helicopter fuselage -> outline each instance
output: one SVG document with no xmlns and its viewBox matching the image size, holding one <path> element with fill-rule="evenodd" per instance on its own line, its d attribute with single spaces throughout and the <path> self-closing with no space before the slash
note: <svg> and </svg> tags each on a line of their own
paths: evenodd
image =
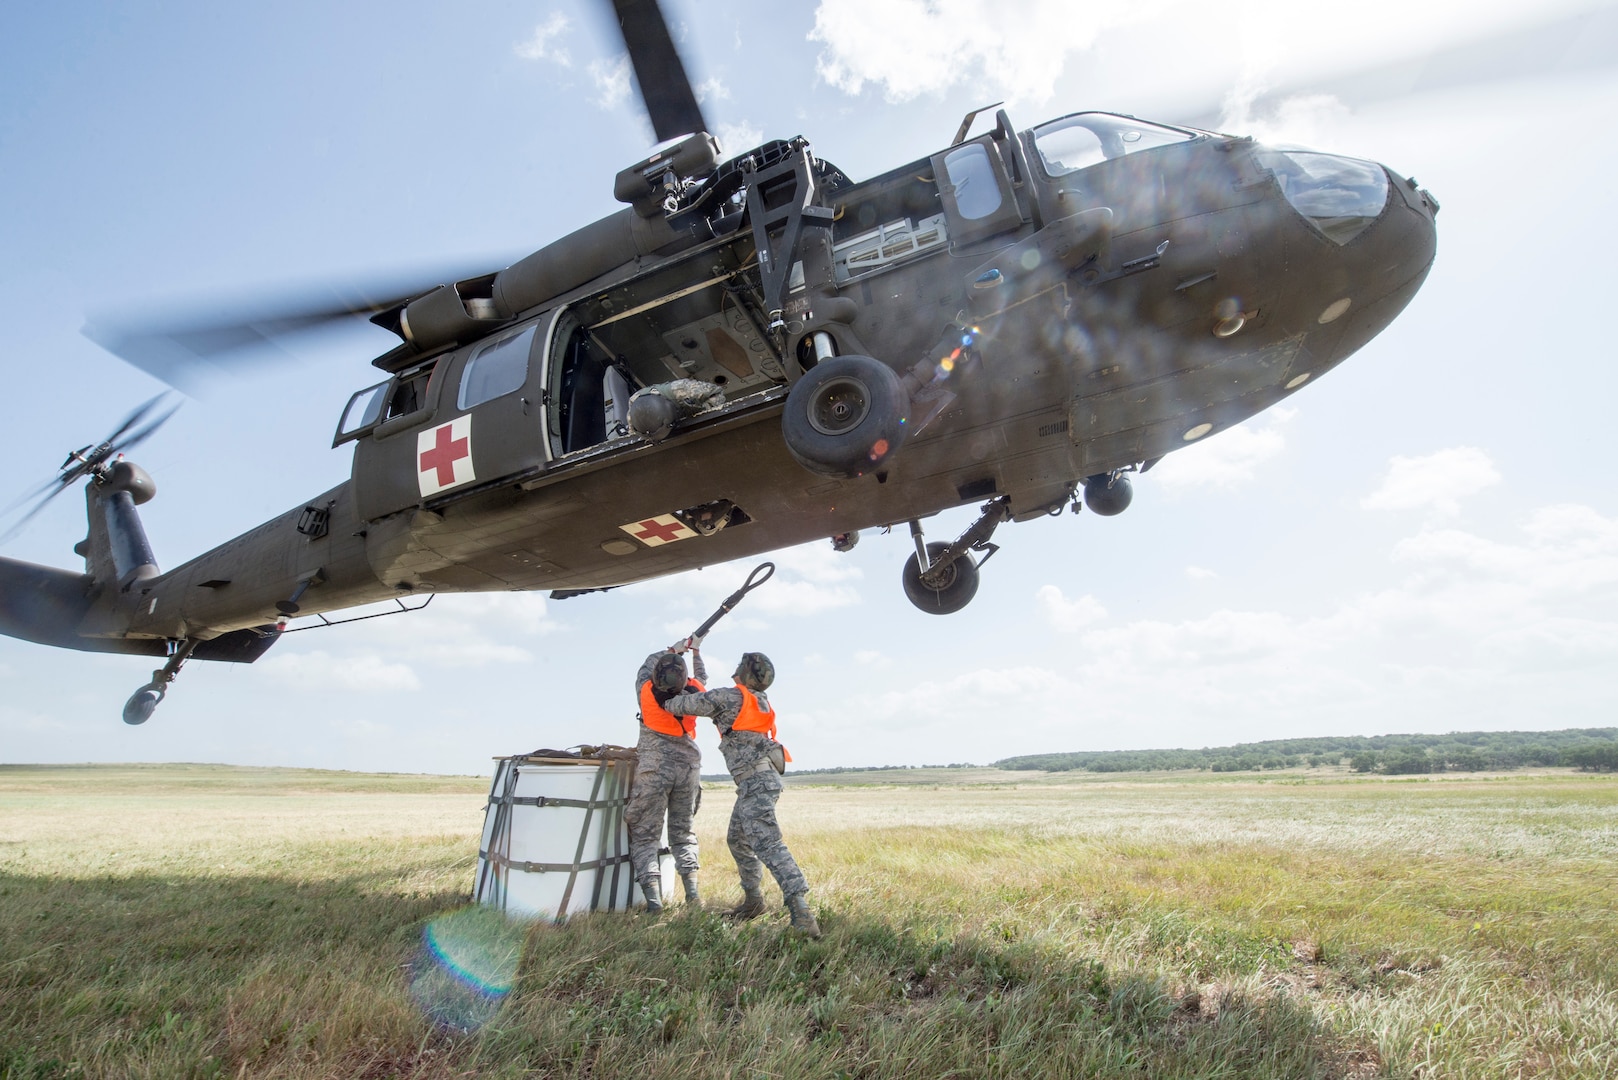
<svg viewBox="0 0 1618 1080">
<path fill-rule="evenodd" d="M 637 204 L 493 276 L 455 284 L 391 313 L 405 343 L 378 361 L 390 377 L 354 398 L 337 439 L 356 444 L 350 481 L 218 548 L 95 604 L 83 635 L 189 641 L 276 623 L 293 597 L 299 615 L 439 591 L 603 589 L 871 527 L 914 521 L 963 504 L 999 499 L 1013 521 L 1061 511 L 1085 479 L 1143 467 L 1255 415 L 1331 369 L 1389 324 L 1421 286 L 1435 254 L 1434 201 L 1413 182 L 1367 162 L 1265 148 L 1248 140 L 1087 113 L 1014 134 L 1002 112 L 998 130 L 856 185 L 813 158 L 804 143 L 770 144 L 749 164 L 656 208 Z M 781 437 L 793 385 L 831 355 L 872 357 L 904 377 L 903 445 L 842 476 L 806 471 Z M 675 378 L 722 387 L 725 404 L 683 419 L 662 439 L 636 434 L 623 423 L 627 396 Z"/>
</svg>

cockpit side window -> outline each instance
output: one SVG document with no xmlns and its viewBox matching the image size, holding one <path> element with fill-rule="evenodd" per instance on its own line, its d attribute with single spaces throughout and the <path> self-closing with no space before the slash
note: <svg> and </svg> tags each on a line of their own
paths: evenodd
<svg viewBox="0 0 1618 1080">
<path fill-rule="evenodd" d="M 938 196 L 947 216 L 951 241 L 956 244 L 967 244 L 1019 228 L 1023 222 L 1022 212 L 1015 197 L 1011 179 L 992 135 L 985 135 L 932 157 L 932 166 L 939 181 Z"/>
<path fill-rule="evenodd" d="M 352 394 L 341 418 L 333 442 L 334 447 L 359 436 L 376 425 L 380 420 L 390 381 L 385 381 Z"/>
<path fill-rule="evenodd" d="M 963 219 L 978 220 L 993 214 L 1003 204 L 1003 196 L 986 146 L 980 143 L 963 146 L 946 154 L 944 160 L 947 176 L 952 185 L 959 214 Z"/>
<path fill-rule="evenodd" d="M 1111 114 L 1099 113 L 1083 113 L 1055 121 L 1035 129 L 1033 141 L 1046 175 L 1055 178 L 1131 153 L 1189 141 L 1196 138 L 1194 134 Z"/>
</svg>

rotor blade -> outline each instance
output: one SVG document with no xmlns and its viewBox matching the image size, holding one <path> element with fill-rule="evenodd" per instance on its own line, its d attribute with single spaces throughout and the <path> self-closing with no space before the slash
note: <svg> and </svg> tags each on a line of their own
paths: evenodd
<svg viewBox="0 0 1618 1080">
<path fill-rule="evenodd" d="M 394 308 L 443 284 L 488 273 L 488 263 L 466 274 L 444 273 L 360 284 L 343 282 L 257 295 L 244 300 L 207 303 L 216 314 L 202 318 L 125 311 L 93 315 L 81 330 L 85 336 L 113 354 L 177 389 L 191 390 L 207 376 L 265 360 L 265 355 L 284 356 L 274 347 L 282 340 Z"/>
<path fill-rule="evenodd" d="M 242 362 L 241 354 L 253 348 L 273 347 L 278 340 L 395 306 L 433 287 L 378 299 L 338 300 L 320 305 L 307 299 L 293 299 L 285 310 L 269 304 L 262 310 L 204 321 L 155 323 L 125 321 L 115 316 L 93 319 L 81 329 L 85 336 L 119 358 L 178 389 L 193 388 L 201 376 Z"/>
<path fill-rule="evenodd" d="M 1457 44 L 1362 68 L 1323 72 L 1307 79 L 1287 81 L 1266 90 L 1251 103 L 1250 110 L 1260 112 L 1284 100 L 1306 94 L 1328 94 L 1353 107 L 1427 93 L 1512 81 L 1609 69 L 1618 66 L 1618 5 L 1610 5 L 1513 27 Z M 1219 123 L 1222 111 L 1206 107 L 1183 110 L 1175 119 L 1204 130 Z"/>
<path fill-rule="evenodd" d="M 709 131 L 657 0 L 612 0 L 615 16 L 639 84 L 643 101 L 657 138 L 661 142 L 694 132 Z"/>
</svg>

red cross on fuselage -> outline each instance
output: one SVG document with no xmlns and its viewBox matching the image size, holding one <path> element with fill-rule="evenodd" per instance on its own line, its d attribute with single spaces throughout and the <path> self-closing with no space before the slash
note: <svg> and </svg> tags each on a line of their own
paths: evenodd
<svg viewBox="0 0 1618 1080">
<path fill-rule="evenodd" d="M 445 487 L 453 484 L 455 479 L 454 465 L 456 461 L 470 456 L 468 438 L 453 439 L 450 424 L 437 429 L 435 446 L 420 454 L 420 472 L 436 469 L 438 486 Z"/>
<path fill-rule="evenodd" d="M 632 534 L 642 540 L 657 539 L 667 543 L 679 538 L 685 529 L 683 525 L 677 522 L 668 524 L 661 523 L 653 519 L 637 523 L 637 527 L 644 531 Z"/>
</svg>

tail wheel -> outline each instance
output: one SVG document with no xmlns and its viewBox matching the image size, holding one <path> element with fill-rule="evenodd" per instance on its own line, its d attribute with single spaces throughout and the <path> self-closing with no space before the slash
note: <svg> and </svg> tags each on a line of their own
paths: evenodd
<svg viewBox="0 0 1618 1080">
<path fill-rule="evenodd" d="M 980 581 L 979 570 L 969 554 L 964 554 L 949 565 L 924 578 L 916 555 L 912 554 L 905 564 L 902 575 L 903 588 L 908 599 L 920 610 L 934 614 L 951 614 L 965 607 L 975 595 Z M 935 558 L 950 545 L 942 543 L 928 543 L 927 550 L 929 561 Z"/>
<path fill-rule="evenodd" d="M 148 720 L 165 695 L 164 689 L 152 683 L 137 690 L 126 703 L 123 710 L 123 721 L 130 725 L 140 725 Z"/>
<path fill-rule="evenodd" d="M 907 430 L 908 400 L 896 371 L 868 356 L 845 355 L 823 359 L 795 384 L 787 400 L 783 417 L 783 438 L 794 458 L 810 472 L 839 479 L 854 478 L 878 468 L 898 450 Z"/>
</svg>

